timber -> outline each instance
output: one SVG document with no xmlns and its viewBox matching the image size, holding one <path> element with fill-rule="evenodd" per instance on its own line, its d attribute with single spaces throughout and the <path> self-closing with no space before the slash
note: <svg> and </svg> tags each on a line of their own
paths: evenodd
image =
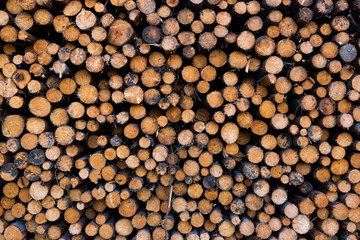
<svg viewBox="0 0 360 240">
<path fill-rule="evenodd" d="M 83 0 L 5 0 L 0 3 L 0 240 L 44 239 L 79 240 L 87 239 L 226 240 L 241 239 L 298 240 L 359 239 L 360 223 L 360 73 L 359 0 Z"/>
</svg>

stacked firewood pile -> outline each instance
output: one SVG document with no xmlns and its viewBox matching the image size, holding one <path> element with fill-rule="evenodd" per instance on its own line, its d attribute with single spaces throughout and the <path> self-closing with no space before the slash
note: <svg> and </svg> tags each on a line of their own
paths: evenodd
<svg viewBox="0 0 360 240">
<path fill-rule="evenodd" d="M 169 240 L 225 240 L 241 239 L 302 240 L 359 239 L 360 223 L 360 57 L 360 0 L 52 0 L 5 0 L 0 2 L 0 124 L 0 239 L 11 240 L 31 239 L 68 240 L 102 239 Z"/>
</svg>

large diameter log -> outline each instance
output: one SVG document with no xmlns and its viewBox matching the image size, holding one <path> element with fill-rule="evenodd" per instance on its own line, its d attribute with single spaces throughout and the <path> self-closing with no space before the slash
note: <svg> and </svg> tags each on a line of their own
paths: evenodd
<svg viewBox="0 0 360 240">
<path fill-rule="evenodd" d="M 125 20 L 117 19 L 111 25 L 109 29 L 108 36 L 108 42 L 116 46 L 121 46 L 130 41 L 133 37 L 135 32 L 130 23 L 126 22 Z"/>
</svg>

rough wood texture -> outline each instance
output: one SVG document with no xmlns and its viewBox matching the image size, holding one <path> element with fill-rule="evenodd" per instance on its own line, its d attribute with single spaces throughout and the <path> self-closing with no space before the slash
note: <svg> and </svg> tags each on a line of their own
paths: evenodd
<svg viewBox="0 0 360 240">
<path fill-rule="evenodd" d="M 44 239 L 79 240 L 89 239 L 182 240 L 230 240 L 239 239 L 302 240 L 359 239 L 360 225 L 360 59 L 357 54 L 360 50 L 360 0 L 83 0 L 5 0 L 0 3 L 0 231 L 0 240 Z"/>
</svg>

